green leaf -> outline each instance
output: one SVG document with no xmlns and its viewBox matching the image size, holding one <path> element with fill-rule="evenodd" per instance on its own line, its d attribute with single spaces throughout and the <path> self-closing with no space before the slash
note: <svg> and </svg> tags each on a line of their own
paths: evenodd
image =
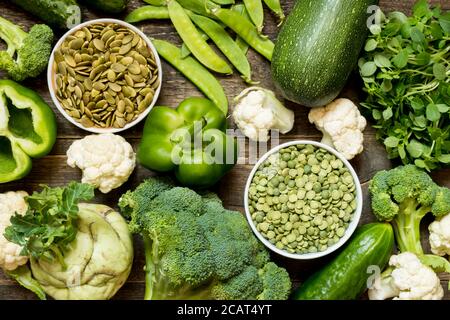
<svg viewBox="0 0 450 320">
<path fill-rule="evenodd" d="M 382 84 L 382 88 L 384 92 L 388 92 L 392 90 L 393 87 L 392 82 L 391 80 L 385 79 Z"/>
<path fill-rule="evenodd" d="M 444 104 L 436 104 L 437 107 L 440 113 L 446 113 L 450 110 L 450 106 L 448 106 Z"/>
<path fill-rule="evenodd" d="M 378 42 L 374 39 L 369 39 L 366 43 L 365 47 L 365 51 L 370 52 L 376 49 L 378 45 Z"/>
<path fill-rule="evenodd" d="M 361 75 L 364 77 L 369 77 L 373 75 L 376 71 L 377 70 L 377 66 L 376 66 L 375 62 L 371 61 L 372 62 L 367 62 L 362 66 L 360 70 L 361 70 Z"/>
<path fill-rule="evenodd" d="M 406 157 L 406 152 L 404 146 L 405 145 L 399 145 L 398 148 L 398 152 L 401 159 L 405 159 Z"/>
<path fill-rule="evenodd" d="M 430 54 L 426 52 L 421 52 L 423 53 L 419 53 L 416 57 L 416 60 L 417 64 L 422 66 L 424 65 L 428 65 L 430 62 L 431 58 Z"/>
<path fill-rule="evenodd" d="M 390 61 L 387 57 L 382 54 L 376 54 L 374 58 L 374 61 L 377 66 L 381 68 L 390 68 L 392 65 Z"/>
<path fill-rule="evenodd" d="M 429 13 L 430 13 L 429 6 L 427 0 L 421 0 L 417 1 L 413 8 L 413 12 L 414 16 L 419 17 L 419 18 L 425 16 Z"/>
<path fill-rule="evenodd" d="M 447 13 L 447 14 L 440 17 L 439 22 L 439 23 L 441 27 L 444 31 L 445 33 L 450 34 L 450 14 Z"/>
<path fill-rule="evenodd" d="M 406 66 L 408 62 L 409 54 L 407 50 L 406 49 L 402 49 L 393 59 L 393 62 L 395 66 L 401 69 L 405 67 Z"/>
<path fill-rule="evenodd" d="M 442 154 L 444 155 L 440 155 L 438 158 L 439 161 L 443 163 L 448 164 L 450 163 L 450 154 Z"/>
<path fill-rule="evenodd" d="M 430 27 L 430 32 L 432 36 L 435 40 L 439 40 L 442 39 L 444 34 L 441 26 L 438 22 L 434 21 L 433 21 Z"/>
<path fill-rule="evenodd" d="M 421 157 L 424 151 L 424 147 L 421 143 L 414 139 L 409 142 L 409 143 L 406 147 L 406 149 L 411 156 L 411 157 L 416 158 L 417 158 Z"/>
<path fill-rule="evenodd" d="M 396 137 L 393 136 L 387 137 L 384 141 L 385 146 L 390 148 L 394 148 L 398 146 L 400 141 L 401 140 Z"/>
<path fill-rule="evenodd" d="M 424 255 L 419 256 L 420 261 L 425 265 L 431 268 L 434 272 L 439 273 L 450 273 L 450 262 L 445 258 L 440 256 L 428 254 Z"/>
<path fill-rule="evenodd" d="M 426 109 L 426 115 L 427 119 L 433 122 L 434 122 L 440 119 L 441 115 L 438 108 L 435 104 L 429 104 Z"/>
<path fill-rule="evenodd" d="M 51 188 L 44 186 L 42 192 L 36 192 L 26 198 L 28 205 L 28 210 L 24 216 L 16 214 L 11 217 L 11 225 L 6 228 L 4 235 L 8 240 L 23 247 L 22 254 L 31 256 L 36 259 L 43 258 L 50 260 L 58 259 L 64 268 L 63 259 L 63 252 L 71 242 L 75 239 L 77 232 L 78 204 L 82 200 L 86 201 L 94 198 L 94 189 L 91 185 L 72 182 L 65 188 Z"/>
<path fill-rule="evenodd" d="M 436 78 L 436 79 L 441 80 L 445 80 L 447 77 L 446 71 L 447 71 L 444 65 L 440 63 L 435 63 L 433 66 L 433 73 Z"/>
<path fill-rule="evenodd" d="M 383 111 L 383 116 L 384 120 L 389 120 L 391 117 L 392 119 L 393 113 L 391 108 L 387 108 L 387 109 Z"/>
<path fill-rule="evenodd" d="M 420 159 L 416 159 L 414 162 L 415 165 L 420 168 L 424 169 L 428 169 L 428 167 L 426 163 L 424 163 L 426 162 Z"/>
<path fill-rule="evenodd" d="M 373 109 L 372 112 L 372 117 L 376 120 L 380 120 L 382 117 L 382 115 L 380 111 L 376 109 Z"/>
<path fill-rule="evenodd" d="M 414 110 L 418 111 L 422 110 L 425 106 L 421 98 L 417 97 L 414 97 L 411 101 L 411 106 Z"/>
<path fill-rule="evenodd" d="M 423 44 L 427 41 L 426 40 L 424 34 L 416 27 L 412 27 L 411 30 L 411 38 L 413 42 Z"/>
<path fill-rule="evenodd" d="M 25 265 L 17 268 L 17 269 L 10 271 L 6 271 L 7 275 L 17 281 L 20 285 L 36 294 L 37 297 L 41 300 L 46 300 L 46 295 L 43 289 L 38 281 L 33 278 L 30 269 Z"/>
</svg>

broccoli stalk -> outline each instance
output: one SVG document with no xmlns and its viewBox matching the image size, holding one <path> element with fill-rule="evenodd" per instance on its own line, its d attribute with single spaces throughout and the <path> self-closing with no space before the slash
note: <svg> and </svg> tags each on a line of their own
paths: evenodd
<svg viewBox="0 0 450 320">
<path fill-rule="evenodd" d="M 7 47 L 6 51 L 0 51 L 0 68 L 6 71 L 13 80 L 20 81 L 25 80 L 26 78 L 38 76 L 46 67 L 51 53 L 51 47 L 53 40 L 53 32 L 47 25 L 39 24 L 32 27 L 28 33 L 23 30 L 17 25 L 8 20 L 0 17 L 0 38 L 6 43 Z"/>
<path fill-rule="evenodd" d="M 287 299 L 291 289 L 291 282 L 287 271 L 270 262 L 268 252 L 252 233 L 241 213 L 224 209 L 218 197 L 212 194 L 202 196 L 187 188 L 174 187 L 169 181 L 153 178 L 144 182 L 134 191 L 130 191 L 121 197 L 119 204 L 122 212 L 130 219 L 130 228 L 133 232 L 142 234 L 144 241 L 146 260 L 145 270 L 146 276 L 146 285 L 145 300 L 207 299 L 247 300 L 264 299 Z"/>
<path fill-rule="evenodd" d="M 450 189 L 444 187 L 440 187 L 431 179 L 427 173 L 419 169 L 413 165 L 406 165 L 387 171 L 378 172 L 371 181 L 370 188 L 372 199 L 372 208 L 375 215 L 380 221 L 390 221 L 393 225 L 398 246 L 401 252 L 410 252 L 420 256 L 424 254 L 420 239 L 420 227 L 421 221 L 427 214 L 431 213 L 436 217 L 440 217 L 446 215 L 450 210 Z"/>
</svg>

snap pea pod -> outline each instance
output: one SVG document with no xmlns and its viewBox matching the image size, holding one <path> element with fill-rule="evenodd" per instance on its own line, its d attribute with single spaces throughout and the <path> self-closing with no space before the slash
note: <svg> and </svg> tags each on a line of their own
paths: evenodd
<svg viewBox="0 0 450 320">
<path fill-rule="evenodd" d="M 249 45 L 266 58 L 270 61 L 272 57 L 274 47 L 274 43 L 270 39 L 262 37 L 259 33 L 256 27 L 249 21 L 245 19 L 242 19 L 242 17 L 238 12 L 227 9 L 219 8 L 215 8 L 210 10 L 213 15 L 214 15 L 228 27 L 234 31 L 238 35 L 246 41 Z"/>
<path fill-rule="evenodd" d="M 203 16 L 194 14 L 189 15 L 192 20 L 202 31 L 206 33 L 224 55 L 234 66 L 241 74 L 243 79 L 248 83 L 252 83 L 251 76 L 251 68 L 246 56 L 227 32 L 222 26 L 213 20 Z"/>
<path fill-rule="evenodd" d="M 221 5 L 231 5 L 235 3 L 235 1 L 233 0 L 211 0 L 215 3 Z"/>
<path fill-rule="evenodd" d="M 158 19 L 169 19 L 169 13 L 167 7 L 160 6 L 146 5 L 148 6 L 143 6 L 136 9 L 131 12 L 130 14 L 126 16 L 125 21 L 130 23 L 141 22 L 139 21 Z"/>
<path fill-rule="evenodd" d="M 178 2 L 171 0 L 168 4 L 168 9 L 170 18 L 178 34 L 194 56 L 204 65 L 208 68 L 216 72 L 226 74 L 231 74 L 232 70 L 228 64 L 220 57 L 215 52 L 202 37 L 184 9 Z"/>
<path fill-rule="evenodd" d="M 212 101 L 222 110 L 226 116 L 228 112 L 228 101 L 223 88 L 215 77 L 193 57 L 188 57 L 184 59 L 181 56 L 181 50 L 171 43 L 161 40 L 153 39 L 152 42 L 156 48 L 160 56 L 182 73 L 185 77 L 191 81 Z"/>
<path fill-rule="evenodd" d="M 183 43 L 181 47 L 181 55 L 183 59 L 190 55 L 192 53 L 184 42 Z M 201 35 L 204 39 L 206 42 L 209 38 L 208 35 L 202 31 L 200 30 L 198 30 Z"/>
<path fill-rule="evenodd" d="M 239 12 L 243 17 L 249 20 L 250 20 L 250 18 L 247 11 L 246 10 L 245 6 L 242 4 L 236 4 L 231 7 L 231 10 L 234 11 Z M 247 54 L 249 47 L 248 43 L 239 36 L 236 36 L 235 42 L 241 49 L 244 53 L 245 54 Z"/>
<path fill-rule="evenodd" d="M 176 0 L 182 7 L 195 13 L 198 14 L 209 17 L 214 18 L 214 16 L 209 13 L 209 10 L 216 7 L 220 7 L 220 6 L 211 1 L 207 0 Z"/>
<path fill-rule="evenodd" d="M 151 5 L 156 6 L 166 6 L 166 0 L 142 0 L 145 2 Z"/>
<path fill-rule="evenodd" d="M 261 32 L 263 28 L 264 18 L 264 12 L 263 7 L 262 0 L 243 0 L 244 4 L 249 15 L 251 19 L 251 20 L 257 28 L 258 32 Z"/>
<path fill-rule="evenodd" d="M 271 11 L 277 15 L 280 21 L 279 25 L 281 25 L 283 22 L 285 18 L 285 15 L 280 3 L 280 0 L 263 0 L 264 2 Z"/>
</svg>

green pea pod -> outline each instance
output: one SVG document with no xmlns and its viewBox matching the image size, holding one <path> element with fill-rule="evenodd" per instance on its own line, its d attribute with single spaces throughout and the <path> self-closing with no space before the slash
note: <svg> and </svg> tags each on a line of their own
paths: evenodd
<svg viewBox="0 0 450 320">
<path fill-rule="evenodd" d="M 209 17 L 214 18 L 214 16 L 209 13 L 209 10 L 216 7 L 220 7 L 220 6 L 213 2 L 208 0 L 176 0 L 182 7 L 195 13 L 198 14 Z"/>
<path fill-rule="evenodd" d="M 181 55 L 183 59 L 191 55 L 191 52 L 185 43 L 183 42 L 182 46 L 181 47 Z M 208 35 L 203 32 L 204 31 L 198 30 L 204 40 L 207 41 L 209 39 Z"/>
<path fill-rule="evenodd" d="M 161 40 L 153 39 L 152 41 L 161 57 L 171 64 L 191 81 L 212 101 L 220 108 L 226 116 L 228 112 L 228 101 L 223 88 L 215 77 L 195 59 L 190 57 L 183 59 L 181 55 L 181 50 L 171 43 Z"/>
<path fill-rule="evenodd" d="M 195 24 L 209 36 L 219 49 L 228 59 L 242 75 L 242 78 L 248 83 L 252 83 L 251 76 L 251 68 L 246 56 L 227 32 L 222 26 L 213 20 L 199 15 L 192 14 L 190 17 Z"/>
<path fill-rule="evenodd" d="M 258 32 L 261 32 L 263 28 L 264 18 L 264 12 L 263 7 L 262 0 L 243 0 L 244 3 L 247 11 L 251 19 L 251 20 L 257 28 Z"/>
<path fill-rule="evenodd" d="M 166 0 L 142 0 L 145 2 L 151 5 L 156 6 L 166 6 Z"/>
<path fill-rule="evenodd" d="M 285 15 L 281 6 L 280 1 L 281 0 L 263 0 L 264 2 L 271 11 L 277 15 L 280 21 L 278 26 L 280 26 L 283 22 L 285 18 Z"/>
<path fill-rule="evenodd" d="M 249 45 L 266 58 L 271 61 L 274 48 L 274 43 L 270 39 L 262 37 L 259 33 L 256 27 L 249 21 L 245 19 L 242 19 L 242 17 L 238 12 L 227 9 L 219 8 L 214 8 L 209 11 L 214 15 L 222 22 L 231 29 L 238 35 L 246 41 Z"/>
<path fill-rule="evenodd" d="M 235 1 L 233 0 L 211 0 L 215 3 L 219 5 L 231 5 L 235 3 Z"/>
<path fill-rule="evenodd" d="M 144 6 L 136 9 L 131 12 L 125 19 L 125 21 L 130 23 L 134 23 L 146 20 L 163 19 L 170 19 L 167 7 L 157 6 L 147 5 L 149 6 Z"/>
<path fill-rule="evenodd" d="M 228 64 L 220 57 L 215 52 L 202 37 L 195 26 L 192 22 L 184 8 L 177 2 L 172 0 L 168 4 L 168 9 L 171 21 L 183 41 L 195 57 L 206 67 L 216 72 L 226 74 L 231 74 L 232 70 Z"/>
<path fill-rule="evenodd" d="M 245 6 L 242 4 L 236 4 L 231 7 L 231 10 L 234 11 L 239 12 L 243 17 L 249 20 L 250 20 L 250 18 L 247 11 L 246 10 Z M 247 54 L 249 47 L 248 43 L 239 36 L 236 36 L 235 42 L 241 49 L 244 53 L 245 54 Z"/>
</svg>

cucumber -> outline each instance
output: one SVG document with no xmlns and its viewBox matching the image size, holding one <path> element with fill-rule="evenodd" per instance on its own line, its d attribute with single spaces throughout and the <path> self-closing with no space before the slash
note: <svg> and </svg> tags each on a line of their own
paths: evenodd
<svg viewBox="0 0 450 320">
<path fill-rule="evenodd" d="M 101 11 L 114 14 L 119 13 L 125 10 L 127 6 L 128 0 L 80 0 L 80 2 L 88 6 L 93 7 Z"/>
<path fill-rule="evenodd" d="M 285 22 L 278 36 L 272 59 L 272 73 L 275 84 L 287 99 L 302 105 L 310 107 L 324 106 L 336 98 L 344 87 L 352 70 L 356 66 L 359 55 L 367 35 L 368 7 L 377 4 L 379 0 L 298 0 Z"/>
<path fill-rule="evenodd" d="M 358 228 L 348 244 L 339 254 L 336 258 L 321 270 L 317 272 L 313 275 L 293 294 L 293 298 L 297 300 L 353 300 L 358 298 L 367 288 L 367 279 L 373 274 L 367 271 L 370 266 L 378 266 L 382 272 L 387 264 L 392 252 L 394 245 L 394 234 L 391 225 L 387 223 L 372 223 Z"/>
<path fill-rule="evenodd" d="M 26 11 L 41 19 L 46 23 L 52 26 L 62 28 L 70 28 L 80 23 L 81 21 L 81 11 L 75 0 L 8 0 Z"/>
</svg>

